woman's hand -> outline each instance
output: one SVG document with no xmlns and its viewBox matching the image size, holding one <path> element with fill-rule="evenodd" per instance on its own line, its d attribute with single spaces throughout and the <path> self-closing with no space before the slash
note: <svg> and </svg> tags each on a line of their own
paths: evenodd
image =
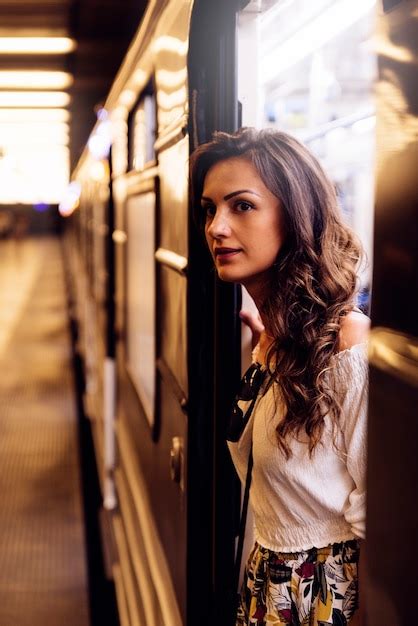
<svg viewBox="0 0 418 626">
<path fill-rule="evenodd" d="M 239 315 L 243 323 L 248 326 L 252 333 L 252 346 L 253 350 L 258 343 L 260 339 L 261 334 L 265 329 L 260 316 L 258 312 L 257 313 L 251 312 L 247 310 L 242 310 Z"/>
</svg>

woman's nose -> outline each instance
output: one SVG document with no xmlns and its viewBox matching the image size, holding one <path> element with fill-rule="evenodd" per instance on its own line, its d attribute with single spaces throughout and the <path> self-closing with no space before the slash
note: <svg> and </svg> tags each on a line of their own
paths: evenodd
<svg viewBox="0 0 418 626">
<path fill-rule="evenodd" d="M 209 235 L 215 239 L 217 238 L 230 236 L 231 232 L 231 228 L 229 222 L 226 215 L 223 212 L 219 211 L 215 213 L 215 214 L 208 228 Z"/>
</svg>

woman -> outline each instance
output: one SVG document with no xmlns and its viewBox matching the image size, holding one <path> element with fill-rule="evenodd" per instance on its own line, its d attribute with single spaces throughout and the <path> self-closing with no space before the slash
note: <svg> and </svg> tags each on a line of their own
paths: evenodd
<svg viewBox="0 0 418 626">
<path fill-rule="evenodd" d="M 232 135 L 216 132 L 213 141 L 199 147 L 192 156 L 191 169 L 192 196 L 220 279 L 243 284 L 254 300 L 260 314 L 259 321 L 244 313 L 242 317 L 259 337 L 251 368 L 245 377 L 235 405 L 229 447 L 239 477 L 245 482 L 250 454 L 253 460 L 250 500 L 254 518 L 256 542 L 247 562 L 236 621 L 237 626 L 252 624 L 354 624 L 357 618 L 359 542 L 365 535 L 365 443 L 367 376 L 366 344 L 369 319 L 355 308 L 356 272 L 361 256 L 360 244 L 340 216 L 334 188 L 314 156 L 297 140 L 281 132 L 245 128 Z M 252 403 L 251 385 L 257 380 L 262 383 Z"/>
</svg>

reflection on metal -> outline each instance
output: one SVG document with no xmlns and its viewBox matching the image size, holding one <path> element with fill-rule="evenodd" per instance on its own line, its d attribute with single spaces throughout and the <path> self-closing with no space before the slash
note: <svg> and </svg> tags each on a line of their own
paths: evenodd
<svg viewBox="0 0 418 626">
<path fill-rule="evenodd" d="M 186 275 L 188 262 L 187 258 L 180 255 L 172 251 L 162 248 L 158 248 L 155 254 L 156 260 L 161 264 L 173 269 L 182 275 Z"/>
<path fill-rule="evenodd" d="M 113 474 L 115 468 L 116 460 L 115 432 L 116 402 L 116 379 L 115 360 L 106 356 L 103 367 L 104 369 L 103 376 L 104 380 L 103 391 L 104 419 L 104 454 L 103 452 L 105 474 L 104 481 L 104 487 L 103 502 L 105 510 L 111 510 L 115 508 L 117 504 Z"/>
<path fill-rule="evenodd" d="M 165 52 L 184 58 L 186 57 L 188 50 L 188 39 L 184 40 L 185 41 L 181 40 L 176 37 L 168 35 L 164 35 L 157 38 L 155 42 L 153 48 L 154 53 L 159 54 L 157 53 Z"/>
<path fill-rule="evenodd" d="M 126 175 L 127 189 L 129 195 L 141 193 L 144 193 L 155 190 L 155 180 L 158 174 L 158 168 L 154 162 L 140 172 L 133 170 Z"/>
<path fill-rule="evenodd" d="M 146 84 L 148 80 L 148 74 L 142 68 L 138 68 L 133 72 L 132 79 L 132 83 L 138 91 L 142 90 L 142 89 Z"/>
<path fill-rule="evenodd" d="M 416 47 L 416 30 L 413 3 L 404 2 L 397 9 L 378 21 L 378 33 L 376 39 L 376 47 L 379 54 L 380 78 L 376 88 L 379 112 L 377 161 L 378 172 L 382 169 L 387 159 L 392 157 L 395 153 L 399 153 L 415 143 L 418 132 L 418 117 L 416 113 L 416 74 L 418 62 Z M 400 16 L 411 25 L 407 28 L 400 28 Z"/>
<path fill-rule="evenodd" d="M 137 97 L 136 93 L 132 90 L 130 89 L 126 89 L 124 90 L 123 90 L 119 97 L 119 104 L 128 108 L 131 108 L 135 102 Z"/>
<path fill-rule="evenodd" d="M 115 588 L 117 600 L 118 610 L 118 615 L 120 623 L 120 626 L 130 626 L 129 613 L 125 591 L 123 585 L 123 580 L 122 575 L 121 568 L 119 563 L 115 563 L 112 569 L 113 579 L 115 584 Z"/>
<path fill-rule="evenodd" d="M 183 438 L 177 436 L 172 438 L 172 446 L 170 452 L 170 473 L 172 481 L 178 483 L 184 492 L 184 479 L 183 481 L 184 470 Z"/>
<path fill-rule="evenodd" d="M 142 623 L 140 618 L 138 605 L 136 599 L 136 591 L 134 583 L 132 579 L 130 562 L 132 558 L 128 544 L 123 522 L 119 515 L 115 515 L 113 522 L 114 532 L 119 558 L 123 582 L 123 585 L 129 613 L 131 618 L 131 623 L 138 624 Z"/>
<path fill-rule="evenodd" d="M 159 602 L 163 619 L 164 626 L 181 626 L 182 622 L 172 581 L 164 551 L 151 508 L 148 491 L 140 468 L 138 464 L 138 456 L 130 434 L 122 420 L 118 426 L 118 438 L 120 453 L 122 459 L 127 482 L 133 502 L 138 523 L 138 530 L 142 538 L 146 554 L 146 559 L 151 573 L 151 577 Z"/>
<path fill-rule="evenodd" d="M 167 148 L 176 143 L 185 137 L 187 133 L 187 115 L 183 115 L 172 124 L 164 129 L 164 131 L 158 138 L 155 142 L 154 147 L 156 151 L 160 151 Z"/>
<path fill-rule="evenodd" d="M 112 240 L 117 244 L 125 244 L 127 240 L 127 234 L 123 231 L 119 229 L 117 229 L 113 231 L 112 236 Z"/>
<path fill-rule="evenodd" d="M 380 34 L 375 40 L 375 50 L 377 54 L 402 63 L 409 63 L 414 61 L 414 56 L 411 49 L 401 46 L 394 44 L 389 38 L 387 34 Z"/>
<path fill-rule="evenodd" d="M 173 108 L 182 106 L 187 100 L 187 90 L 184 85 L 168 94 L 160 89 L 157 94 L 157 100 L 160 108 L 167 111 L 171 111 Z"/>
<path fill-rule="evenodd" d="M 145 552 L 144 547 L 138 537 L 138 525 L 137 518 L 131 504 L 131 500 L 125 474 L 121 470 L 117 470 L 117 483 L 120 502 L 120 506 L 123 516 L 123 526 L 129 547 L 129 561 L 132 565 L 134 571 L 134 575 L 130 574 L 131 579 L 127 589 L 131 585 L 136 586 L 132 579 L 136 579 L 140 592 L 142 609 L 139 623 L 151 626 L 158 626 L 156 621 L 155 592 L 150 581 L 150 573 Z M 138 610 L 135 605 L 134 610 Z"/>
<path fill-rule="evenodd" d="M 370 340 L 369 357 L 370 361 L 374 366 L 391 374 L 396 377 L 413 385 L 418 387 L 418 339 L 383 327 L 376 327 L 371 332 Z"/>
<path fill-rule="evenodd" d="M 176 378 L 167 364 L 164 359 L 160 358 L 157 361 L 157 367 L 158 371 L 162 378 L 165 382 L 170 388 L 173 393 L 176 397 L 179 404 L 183 412 L 187 414 L 187 399 L 186 395 L 180 386 Z"/>
<path fill-rule="evenodd" d="M 187 69 L 188 68 L 184 67 L 176 71 L 169 71 L 165 69 L 161 69 L 157 70 L 156 75 L 156 79 L 163 89 L 164 87 L 168 90 L 177 88 L 182 87 L 186 84 L 187 78 Z"/>
</svg>

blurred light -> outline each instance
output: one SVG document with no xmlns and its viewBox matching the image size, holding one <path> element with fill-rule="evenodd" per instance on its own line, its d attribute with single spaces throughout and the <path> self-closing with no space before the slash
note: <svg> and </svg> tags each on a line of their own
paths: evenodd
<svg viewBox="0 0 418 626">
<path fill-rule="evenodd" d="M 106 180 L 108 173 L 107 161 L 94 161 L 89 168 L 89 172 L 92 179 L 98 182 Z"/>
<path fill-rule="evenodd" d="M 134 72 L 132 76 L 132 82 L 135 87 L 139 89 L 143 87 L 145 84 L 147 80 L 148 76 L 146 72 L 143 69 L 139 68 L 134 71 Z"/>
<path fill-rule="evenodd" d="M 65 89 L 71 86 L 73 82 L 73 76 L 67 72 L 55 71 L 0 71 L 0 88 L 5 88 L 12 89 L 16 88 L 39 89 Z"/>
<path fill-rule="evenodd" d="M 137 93 L 130 89 L 124 89 L 121 94 L 120 94 L 118 103 L 125 106 L 129 108 L 134 104 L 137 98 Z"/>
<path fill-rule="evenodd" d="M 70 38 L 64 37 L 0 37 L 0 53 L 5 54 L 65 54 L 73 51 L 76 47 L 76 42 Z"/>
<path fill-rule="evenodd" d="M 175 71 L 163 70 L 157 70 L 156 77 L 158 82 L 162 84 L 163 87 L 170 89 L 178 88 L 185 84 L 187 80 L 187 68 L 185 67 L 180 70 Z"/>
<path fill-rule="evenodd" d="M 268 26 L 278 18 L 278 16 L 294 2 L 294 0 L 284 0 L 281 2 L 276 2 L 270 9 L 260 16 L 259 21 L 260 21 L 260 25 L 264 28 Z"/>
<path fill-rule="evenodd" d="M 48 210 L 49 208 L 49 204 L 42 202 L 40 202 L 33 205 L 34 210 L 38 212 L 44 212 Z"/>
<path fill-rule="evenodd" d="M 78 208 L 80 199 L 81 191 L 81 187 L 80 183 L 76 181 L 69 182 L 69 184 L 64 194 L 63 198 L 59 204 L 58 210 L 63 217 L 68 217 Z"/>
<path fill-rule="evenodd" d="M 188 50 L 188 40 L 183 41 L 175 37 L 167 35 L 163 35 L 156 39 L 153 47 L 155 53 L 164 52 L 168 52 L 172 54 L 176 54 L 182 57 L 186 57 Z"/>
<path fill-rule="evenodd" d="M 6 122 L 10 123 L 17 122 L 68 122 L 70 119 L 70 113 L 66 109 L 52 108 L 44 110 L 40 109 L 9 109 L 5 108 L 0 110 L 0 122 Z"/>
<path fill-rule="evenodd" d="M 57 204 L 62 197 L 63 191 L 68 183 L 70 161 L 68 147 L 50 144 L 29 144 L 21 143 L 7 146 L 6 156 L 0 160 L 0 203 L 5 204 L 11 204 L 20 203 L 32 205 L 41 202 L 51 204 Z"/>
<path fill-rule="evenodd" d="M 374 39 L 375 47 L 375 52 L 378 54 L 402 63 L 410 63 L 414 62 L 414 56 L 411 49 L 403 47 L 394 43 L 387 38 L 387 36 L 379 35 Z"/>
<path fill-rule="evenodd" d="M 97 119 L 100 121 L 106 121 L 108 118 L 108 112 L 105 108 L 101 107 L 97 112 Z"/>
<path fill-rule="evenodd" d="M 288 69 L 318 49 L 323 47 L 326 43 L 347 29 L 367 13 L 376 4 L 376 0 L 340 0 L 333 3 L 289 38 L 279 42 L 262 60 L 261 67 L 261 82 L 265 84 L 274 79 L 282 72 Z"/>
<path fill-rule="evenodd" d="M 68 124 L 60 122 L 24 122 L 0 123 L 0 139 L 3 144 L 12 143 L 14 144 L 22 142 L 31 143 L 39 142 L 43 143 L 48 142 L 53 142 L 67 145 L 69 142 L 69 128 Z"/>
<path fill-rule="evenodd" d="M 0 107 L 66 107 L 70 102 L 70 96 L 64 92 L 14 92 L 0 92 Z"/>
<path fill-rule="evenodd" d="M 376 117 L 375 115 L 368 117 L 363 119 L 359 120 L 352 125 L 352 130 L 357 134 L 362 134 L 368 132 L 373 131 L 376 125 Z"/>
<path fill-rule="evenodd" d="M 187 90 L 185 86 L 184 86 L 170 93 L 167 93 L 161 90 L 158 91 L 157 94 L 158 103 L 161 108 L 167 111 L 172 111 L 176 107 L 184 105 L 187 100 Z"/>
<path fill-rule="evenodd" d="M 111 122 L 107 120 L 100 122 L 88 141 L 88 149 L 94 158 L 100 160 L 106 158 L 109 154 L 112 139 L 111 130 Z"/>
</svg>

